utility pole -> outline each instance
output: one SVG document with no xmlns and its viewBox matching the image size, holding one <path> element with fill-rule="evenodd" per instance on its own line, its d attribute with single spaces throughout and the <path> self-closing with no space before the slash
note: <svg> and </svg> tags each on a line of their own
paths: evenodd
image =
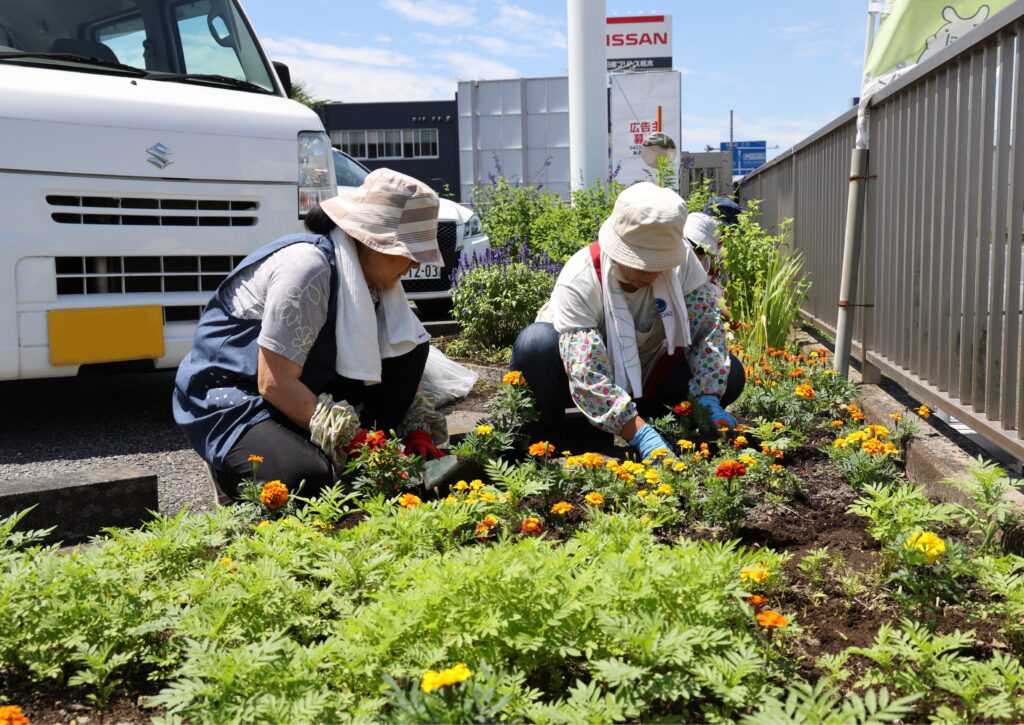
<svg viewBox="0 0 1024 725">
<path fill-rule="evenodd" d="M 608 147 L 608 110 L 605 36 L 606 32 L 606 0 L 568 0 L 569 119 L 571 189 L 576 189 L 607 180 L 609 164 Z"/>
<path fill-rule="evenodd" d="M 729 162 L 731 171 L 730 182 L 731 184 L 732 178 L 735 174 L 734 136 L 734 114 L 733 110 L 730 110 L 730 121 L 729 144 Z"/>
</svg>

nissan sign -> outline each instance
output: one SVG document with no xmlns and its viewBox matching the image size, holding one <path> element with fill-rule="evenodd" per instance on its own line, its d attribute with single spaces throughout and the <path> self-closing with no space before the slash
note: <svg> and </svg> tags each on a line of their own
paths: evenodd
<svg viewBox="0 0 1024 725">
<path fill-rule="evenodd" d="M 607 70 L 638 70 L 667 69 L 672 67 L 671 15 L 657 15 L 655 16 L 634 16 L 606 18 L 606 48 Z"/>
</svg>

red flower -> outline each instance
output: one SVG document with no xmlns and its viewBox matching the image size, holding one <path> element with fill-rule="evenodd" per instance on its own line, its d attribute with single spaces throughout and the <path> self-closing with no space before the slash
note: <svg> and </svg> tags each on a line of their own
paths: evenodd
<svg viewBox="0 0 1024 725">
<path fill-rule="evenodd" d="M 673 409 L 674 413 L 679 416 L 689 416 L 692 412 L 692 404 L 688 401 L 684 401 L 677 405 Z"/>
<path fill-rule="evenodd" d="M 716 477 L 723 478 L 731 478 L 746 474 L 746 469 L 744 465 L 734 460 L 726 460 L 716 468 Z"/>
<path fill-rule="evenodd" d="M 386 437 L 383 431 L 373 431 L 366 436 L 365 445 L 372 450 L 378 450 L 386 444 Z"/>
</svg>

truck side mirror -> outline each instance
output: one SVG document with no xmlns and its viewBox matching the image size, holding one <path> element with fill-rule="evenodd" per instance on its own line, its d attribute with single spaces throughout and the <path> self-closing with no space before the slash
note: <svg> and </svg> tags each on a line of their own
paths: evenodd
<svg viewBox="0 0 1024 725">
<path fill-rule="evenodd" d="M 286 97 L 291 98 L 292 96 L 292 86 L 290 74 L 290 71 L 287 65 L 281 62 L 273 61 L 272 64 L 277 74 Z"/>
</svg>

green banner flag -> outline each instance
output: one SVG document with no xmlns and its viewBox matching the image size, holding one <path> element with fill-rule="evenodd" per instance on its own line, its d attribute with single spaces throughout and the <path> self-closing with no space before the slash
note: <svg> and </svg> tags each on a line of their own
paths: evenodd
<svg viewBox="0 0 1024 725">
<path fill-rule="evenodd" d="M 1012 3 L 1013 0 L 894 0 L 892 12 L 883 18 L 864 70 L 864 82 L 892 72 L 907 69 L 935 54 Z"/>
</svg>

